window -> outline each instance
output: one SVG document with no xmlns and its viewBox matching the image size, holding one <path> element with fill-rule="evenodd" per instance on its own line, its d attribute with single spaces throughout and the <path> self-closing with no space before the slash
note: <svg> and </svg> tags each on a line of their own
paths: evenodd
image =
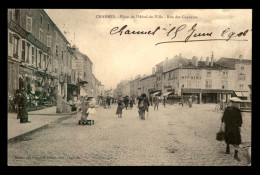
<svg viewBox="0 0 260 175">
<path fill-rule="evenodd" d="M 227 89 L 228 87 L 228 81 L 222 81 L 221 84 L 221 89 Z"/>
<path fill-rule="evenodd" d="M 239 84 L 239 90 L 243 90 L 244 85 L 243 84 Z"/>
<path fill-rule="evenodd" d="M 57 31 L 55 31 L 55 35 L 56 43 L 58 43 L 58 35 Z"/>
<path fill-rule="evenodd" d="M 22 51 L 22 58 L 21 56 L 22 61 L 25 61 L 25 42 L 26 41 L 22 40 L 22 49 L 21 47 Z"/>
<path fill-rule="evenodd" d="M 241 73 L 240 75 L 239 73 L 238 80 L 245 80 L 246 79 L 246 75 Z"/>
<path fill-rule="evenodd" d="M 9 43 L 13 44 L 13 34 L 9 32 Z"/>
<path fill-rule="evenodd" d="M 244 68 L 245 67 L 241 66 L 241 70 L 244 70 Z"/>
<path fill-rule="evenodd" d="M 63 65 L 61 63 L 61 74 L 63 74 Z"/>
<path fill-rule="evenodd" d="M 51 41 L 52 37 L 51 36 L 47 36 L 47 47 L 51 47 Z"/>
<path fill-rule="evenodd" d="M 32 18 L 27 16 L 26 21 L 26 30 L 31 33 L 32 31 Z"/>
<path fill-rule="evenodd" d="M 196 88 L 199 88 L 200 86 L 200 81 L 196 81 L 196 85 L 195 83 Z"/>
<path fill-rule="evenodd" d="M 20 10 L 18 9 L 12 9 L 12 20 L 13 20 L 19 24 L 20 20 Z"/>
<path fill-rule="evenodd" d="M 206 84 L 205 82 L 206 85 L 206 88 L 212 88 L 212 80 L 206 80 Z"/>
<path fill-rule="evenodd" d="M 34 47 L 32 47 L 32 65 L 34 65 Z"/>
<path fill-rule="evenodd" d="M 58 55 L 58 45 L 56 43 L 56 49 L 55 47 L 57 57 Z"/>
<path fill-rule="evenodd" d="M 228 71 L 227 70 L 223 70 L 222 74 L 222 78 L 228 78 Z"/>
<path fill-rule="evenodd" d="M 41 65 L 42 61 L 42 58 L 41 60 L 42 56 L 42 52 L 40 50 L 39 53 L 40 57 L 39 55 L 39 60 L 38 67 L 42 68 L 42 63 Z"/>
<path fill-rule="evenodd" d="M 14 36 L 13 40 L 14 38 L 13 49 L 13 53 L 14 57 L 18 58 L 18 50 L 19 38 L 17 36 Z"/>
<path fill-rule="evenodd" d="M 46 66 L 46 55 L 44 53 L 44 60 L 43 65 L 43 69 L 44 69 L 48 68 Z"/>
<path fill-rule="evenodd" d="M 191 74 L 191 70 L 189 68 L 188 72 L 188 76 L 192 75 Z"/>
<path fill-rule="evenodd" d="M 42 25 L 43 22 L 43 16 L 41 14 L 40 21 Z"/>
<path fill-rule="evenodd" d="M 210 78 L 211 76 L 211 71 L 207 71 L 207 78 Z"/>
<path fill-rule="evenodd" d="M 27 53 L 26 62 L 29 63 L 29 59 L 30 49 L 30 43 L 27 43 Z"/>
<path fill-rule="evenodd" d="M 191 81 L 187 81 L 187 88 L 191 88 Z"/>
<path fill-rule="evenodd" d="M 62 49 L 61 54 L 62 54 L 61 57 L 63 60 L 63 55 L 64 51 Z"/>
<path fill-rule="evenodd" d="M 39 30 L 39 39 L 42 43 L 43 41 L 43 32 L 41 28 Z"/>
</svg>

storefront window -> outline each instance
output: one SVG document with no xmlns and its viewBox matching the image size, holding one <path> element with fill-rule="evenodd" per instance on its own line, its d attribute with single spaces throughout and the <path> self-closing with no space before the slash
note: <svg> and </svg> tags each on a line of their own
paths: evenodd
<svg viewBox="0 0 260 175">
<path fill-rule="evenodd" d="M 206 88 L 210 88 L 208 89 L 212 88 L 212 81 L 210 80 L 206 80 L 205 85 L 206 83 Z"/>
</svg>

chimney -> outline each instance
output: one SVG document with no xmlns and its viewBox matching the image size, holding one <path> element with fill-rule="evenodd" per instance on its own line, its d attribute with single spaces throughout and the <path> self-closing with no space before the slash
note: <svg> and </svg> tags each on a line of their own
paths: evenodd
<svg viewBox="0 0 260 175">
<path fill-rule="evenodd" d="M 210 67 L 211 66 L 212 68 L 213 64 L 213 53 L 212 51 L 211 63 Z"/>
<path fill-rule="evenodd" d="M 241 54 L 239 57 L 240 62 L 241 61 L 242 61 L 243 58 Z"/>
<path fill-rule="evenodd" d="M 152 74 L 155 74 L 155 67 L 153 67 L 152 70 Z"/>
<path fill-rule="evenodd" d="M 202 58 L 201 56 L 200 61 L 203 61 L 203 57 Z"/>
<path fill-rule="evenodd" d="M 195 66 L 198 67 L 198 57 L 195 57 Z"/>
<path fill-rule="evenodd" d="M 209 66 L 209 56 L 208 58 L 207 56 L 205 65 L 208 66 Z"/>
<path fill-rule="evenodd" d="M 192 63 L 195 67 L 196 65 L 196 58 L 198 57 L 193 56 L 192 59 Z"/>
<path fill-rule="evenodd" d="M 179 58 L 182 58 L 182 55 L 183 54 L 179 53 Z"/>
</svg>

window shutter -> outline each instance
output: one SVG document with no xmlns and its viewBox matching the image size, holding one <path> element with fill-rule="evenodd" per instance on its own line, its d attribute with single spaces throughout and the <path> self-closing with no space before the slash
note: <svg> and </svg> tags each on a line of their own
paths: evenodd
<svg viewBox="0 0 260 175">
<path fill-rule="evenodd" d="M 13 34 L 9 32 L 9 37 L 8 50 L 8 56 L 13 56 Z"/>
</svg>

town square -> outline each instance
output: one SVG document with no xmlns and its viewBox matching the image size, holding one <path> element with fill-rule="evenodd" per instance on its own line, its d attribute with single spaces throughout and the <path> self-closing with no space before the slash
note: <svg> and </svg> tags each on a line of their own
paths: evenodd
<svg viewBox="0 0 260 175">
<path fill-rule="evenodd" d="M 8 101 L 7 127 L 8 135 L 7 152 L 8 166 L 251 166 L 252 108 L 252 10 L 248 9 L 121 9 L 8 9 L 8 69 Z"/>
</svg>

